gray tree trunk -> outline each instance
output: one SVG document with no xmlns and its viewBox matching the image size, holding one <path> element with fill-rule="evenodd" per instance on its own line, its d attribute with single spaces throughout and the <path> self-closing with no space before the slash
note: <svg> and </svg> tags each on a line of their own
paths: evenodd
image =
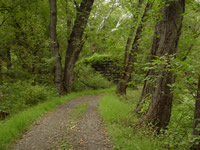
<svg viewBox="0 0 200 150">
<path fill-rule="evenodd" d="M 87 24 L 88 20 L 94 0 L 83 0 L 79 8 L 77 8 L 77 15 L 75 21 L 74 27 L 73 27 L 69 42 L 68 43 L 68 47 L 66 53 L 65 65 L 64 74 L 64 90 L 67 94 L 68 93 L 72 92 L 72 88 L 74 79 L 74 70 L 75 64 L 82 49 L 83 45 L 84 42 L 83 37 L 84 30 Z"/>
<path fill-rule="evenodd" d="M 181 0 L 171 1 L 166 0 L 165 5 L 165 7 L 161 9 L 161 14 L 162 12 L 163 17 L 161 21 L 157 23 L 155 31 L 155 34 L 151 51 L 152 59 L 157 59 L 153 56 L 164 56 L 175 55 L 177 50 L 177 47 L 179 39 L 181 32 L 183 16 L 183 14 L 185 10 L 185 0 Z M 158 132 L 159 132 L 161 128 L 165 129 L 167 126 L 169 122 L 171 114 L 172 102 L 173 98 L 173 94 L 169 86 L 169 85 L 174 83 L 175 82 L 175 78 L 172 72 L 169 72 L 164 65 L 163 69 L 160 69 L 157 73 L 153 72 L 155 77 L 161 76 L 153 83 L 154 87 L 152 90 L 152 98 L 150 104 L 146 113 L 143 118 L 143 122 L 149 122 L 153 124 L 156 128 Z M 170 58 L 168 61 L 170 65 Z"/>
<path fill-rule="evenodd" d="M 200 119 L 200 77 L 199 75 L 198 83 L 198 87 L 196 101 L 195 105 L 194 120 L 195 120 L 193 126 L 193 135 L 198 136 L 200 136 L 200 131 L 199 127 Z M 200 144 L 199 141 L 197 141 L 199 144 L 193 145 L 190 150 L 199 150 L 200 148 Z"/>
<path fill-rule="evenodd" d="M 2 72 L 2 62 L 0 57 L 0 85 L 4 84 L 3 83 Z"/>
<path fill-rule="evenodd" d="M 51 47 L 52 55 L 54 59 L 54 70 L 53 68 L 54 76 L 54 83 L 57 89 L 59 94 L 61 94 L 63 93 L 63 89 L 62 74 L 62 69 L 61 58 L 59 50 L 59 45 L 57 39 L 56 27 L 57 25 L 57 9 L 56 0 L 49 0 L 50 8 L 50 33 Z"/>
</svg>

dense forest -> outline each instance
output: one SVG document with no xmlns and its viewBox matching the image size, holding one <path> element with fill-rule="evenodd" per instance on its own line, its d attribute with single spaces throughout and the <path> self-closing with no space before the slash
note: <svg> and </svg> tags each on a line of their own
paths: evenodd
<svg viewBox="0 0 200 150">
<path fill-rule="evenodd" d="M 154 145 L 153 149 L 200 150 L 200 54 L 200 0 L 194 0 L 48 0 L 0 0 L 0 7 L 0 128 L 15 115 L 52 100 L 61 98 L 72 93 L 79 93 L 85 91 L 92 90 L 91 94 L 103 89 L 108 92 L 111 87 L 112 91 L 101 100 L 99 108 L 109 130 L 117 130 L 110 133 L 112 144 L 117 145 L 114 149 L 137 149 L 130 146 L 134 140 L 128 142 L 120 141 L 123 136 L 124 139 L 133 137 L 140 145 L 144 145 L 137 140 L 144 136 Z M 104 103 L 112 101 L 111 105 L 106 105 L 110 111 L 104 112 Z M 0 149 L 5 149 L 6 143 L 1 143 Z M 150 149 L 149 145 L 147 148 L 137 148 L 139 149 Z M 111 124 L 115 125 L 110 129 Z"/>
</svg>

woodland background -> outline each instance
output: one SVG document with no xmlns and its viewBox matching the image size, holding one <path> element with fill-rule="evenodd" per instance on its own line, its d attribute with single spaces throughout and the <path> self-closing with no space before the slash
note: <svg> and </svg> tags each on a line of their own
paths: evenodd
<svg viewBox="0 0 200 150">
<path fill-rule="evenodd" d="M 115 86 L 117 95 L 125 103 L 135 104 L 131 111 L 138 117 L 137 121 L 131 122 L 123 126 L 137 126 L 141 127 L 148 125 L 148 130 L 145 134 L 155 132 L 156 139 L 161 147 L 168 149 L 198 149 L 199 144 L 200 94 L 200 60 L 200 5 L 199 1 L 191 0 L 186 1 L 184 0 L 128 0 L 76 0 L 51 0 L 47 1 L 43 0 L 0 0 L 0 7 L 0 119 L 3 120 L 12 116 L 12 115 L 55 97 L 73 92 L 78 92 L 86 90 L 92 90 L 105 89 Z M 134 94 L 129 95 L 129 90 L 135 90 Z"/>
</svg>

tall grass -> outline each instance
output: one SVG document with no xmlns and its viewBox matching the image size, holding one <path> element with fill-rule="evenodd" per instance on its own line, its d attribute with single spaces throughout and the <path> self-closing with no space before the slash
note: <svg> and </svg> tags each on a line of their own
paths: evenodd
<svg viewBox="0 0 200 150">
<path fill-rule="evenodd" d="M 105 90 L 87 91 L 76 93 L 72 93 L 66 96 L 53 98 L 52 99 L 33 107 L 28 109 L 13 116 L 5 121 L 1 122 L 0 125 L 0 150 L 5 150 L 9 149 L 9 148 L 14 141 L 20 137 L 21 137 L 25 130 L 26 131 L 31 125 L 31 124 L 44 114 L 55 109 L 58 105 L 62 104 L 70 100 L 81 96 L 97 94 L 113 91 L 113 89 L 107 89 Z"/>
<path fill-rule="evenodd" d="M 136 102 L 131 103 L 127 103 L 123 101 L 120 100 L 117 96 L 113 94 L 109 94 L 109 95 L 103 97 L 101 101 L 100 102 L 99 108 L 100 112 L 106 123 L 107 129 L 110 137 L 112 141 L 115 146 L 114 149 L 117 150 L 161 150 L 160 146 L 154 140 L 153 136 L 150 136 L 144 135 L 144 132 L 139 132 L 134 129 L 133 128 L 133 123 L 136 122 L 137 117 L 135 116 L 134 115 L 133 110 L 135 106 Z"/>
</svg>

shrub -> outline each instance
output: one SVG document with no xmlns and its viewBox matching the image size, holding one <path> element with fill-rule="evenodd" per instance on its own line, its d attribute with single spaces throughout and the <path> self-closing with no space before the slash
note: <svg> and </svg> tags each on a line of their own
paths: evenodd
<svg viewBox="0 0 200 150">
<path fill-rule="evenodd" d="M 24 100 L 26 105 L 34 105 L 38 104 L 38 103 L 46 100 L 47 98 L 48 100 L 48 91 L 45 87 L 37 85 L 35 86 L 31 86 L 24 91 L 22 91 L 22 97 Z"/>
<path fill-rule="evenodd" d="M 0 100 L 0 112 L 3 114 L 13 114 L 22 110 L 30 106 L 35 105 L 40 102 L 47 100 L 47 99 L 55 94 L 54 90 L 51 89 L 47 87 L 40 85 L 33 85 L 30 83 L 26 81 L 18 81 L 18 82 L 11 84 L 4 84 L 4 85 L 0 87 L 0 91 L 2 91 L 2 92 Z"/>
<path fill-rule="evenodd" d="M 93 69 L 99 72 L 106 78 L 110 81 L 111 81 L 115 83 L 119 83 L 117 82 L 119 81 L 123 65 L 122 66 L 122 61 L 123 63 L 122 57 L 113 55 L 105 54 L 94 54 L 94 55 L 84 59 L 81 62 L 91 66 Z"/>
<path fill-rule="evenodd" d="M 88 89 L 103 89 L 108 88 L 112 86 L 112 83 L 110 82 L 106 79 L 98 72 L 96 72 L 89 66 L 82 64 L 81 65 L 80 63 L 76 65 L 75 70 L 75 79 L 73 87 L 74 92 L 75 91 L 82 91 Z"/>
</svg>

